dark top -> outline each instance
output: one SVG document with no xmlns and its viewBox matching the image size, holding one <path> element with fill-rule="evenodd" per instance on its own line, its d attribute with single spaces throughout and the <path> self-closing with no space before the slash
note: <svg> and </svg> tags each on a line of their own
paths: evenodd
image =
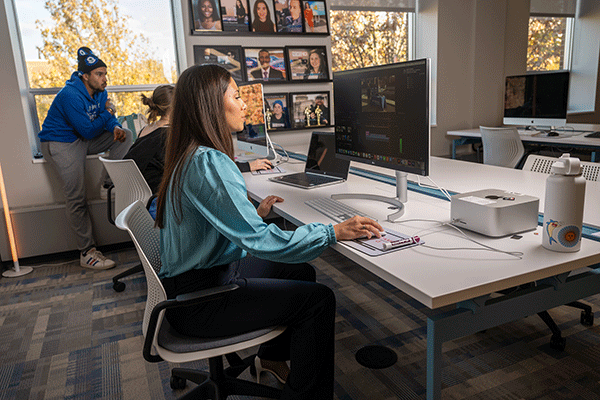
<svg viewBox="0 0 600 400">
<path fill-rule="evenodd" d="M 165 147 L 165 140 L 168 127 L 160 127 L 148 134 L 137 139 L 124 157 L 126 159 L 133 159 L 137 165 L 153 193 L 157 193 L 162 177 L 164 169 Z M 250 166 L 248 162 L 235 162 L 241 172 L 250 172 Z"/>
<path fill-rule="evenodd" d="M 126 159 L 133 159 L 136 163 L 151 189 L 153 193 L 157 192 L 161 181 L 164 168 L 165 146 L 165 139 L 168 127 L 160 127 L 148 134 L 137 139 L 124 157 Z"/>
</svg>

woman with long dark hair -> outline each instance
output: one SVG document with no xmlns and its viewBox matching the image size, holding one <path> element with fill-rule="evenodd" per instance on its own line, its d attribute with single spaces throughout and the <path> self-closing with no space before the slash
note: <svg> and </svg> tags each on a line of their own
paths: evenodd
<svg viewBox="0 0 600 400">
<path fill-rule="evenodd" d="M 223 337 L 275 325 L 288 327 L 283 334 L 260 346 L 255 362 L 258 376 L 265 371 L 273 373 L 278 380 L 285 383 L 282 399 L 300 399 L 331 400 L 333 396 L 333 373 L 335 298 L 330 288 L 315 282 L 316 272 L 307 262 L 317 257 L 325 248 L 339 240 L 348 240 L 363 236 L 380 236 L 381 225 L 367 218 L 358 216 L 334 226 L 314 223 L 299 227 L 294 231 L 283 231 L 275 225 L 263 221 L 274 203 L 284 201 L 276 196 L 269 196 L 255 208 L 248 198 L 244 180 L 233 160 L 233 143 L 231 134 L 243 128 L 246 106 L 241 98 L 235 82 L 227 70 L 216 65 L 191 66 L 182 73 L 176 86 L 171 117 L 171 129 L 167 141 L 165 171 L 159 192 L 156 225 L 161 228 L 160 236 L 162 269 L 159 274 L 169 298 L 210 287 L 235 283 L 240 287 L 216 300 L 197 306 L 167 311 L 166 317 L 175 329 L 185 335 L 209 337 Z M 290 359 L 291 371 L 285 361 Z"/>
<path fill-rule="evenodd" d="M 275 32 L 275 25 L 272 19 L 269 8 L 265 0 L 257 0 L 254 5 L 253 10 L 252 30 L 256 32 Z"/>
<path fill-rule="evenodd" d="M 198 4 L 198 18 L 195 22 L 195 30 L 222 30 L 222 27 L 217 7 L 214 0 L 200 0 Z"/>
<path fill-rule="evenodd" d="M 328 75 L 327 68 L 325 64 L 325 58 L 321 51 L 317 49 L 312 49 L 309 53 L 308 60 L 308 64 L 305 70 L 304 75 L 304 79 L 327 79 Z"/>
</svg>

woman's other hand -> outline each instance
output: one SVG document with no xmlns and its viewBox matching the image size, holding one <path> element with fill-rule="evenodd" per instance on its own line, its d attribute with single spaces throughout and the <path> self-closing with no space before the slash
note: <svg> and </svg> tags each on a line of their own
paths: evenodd
<svg viewBox="0 0 600 400">
<path fill-rule="evenodd" d="M 270 212 L 272 208 L 273 204 L 284 201 L 284 199 L 278 196 L 272 195 L 271 195 L 267 197 L 258 205 L 257 212 L 260 217 L 264 219 Z"/>
<path fill-rule="evenodd" d="M 350 240 L 364 237 L 371 238 L 374 236 L 380 239 L 381 235 L 380 232 L 384 230 L 377 222 L 366 217 L 355 216 L 339 224 L 334 225 L 335 234 L 338 241 L 343 240 Z"/>
<path fill-rule="evenodd" d="M 262 170 L 267 170 L 272 168 L 272 162 L 266 159 L 258 159 L 249 162 L 250 169 L 251 171 Z"/>
</svg>

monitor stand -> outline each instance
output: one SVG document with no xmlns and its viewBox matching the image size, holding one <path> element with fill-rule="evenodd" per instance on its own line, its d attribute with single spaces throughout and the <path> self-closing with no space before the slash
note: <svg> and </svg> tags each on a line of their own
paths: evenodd
<svg viewBox="0 0 600 400">
<path fill-rule="evenodd" d="M 393 205 L 397 210 L 397 211 L 387 216 L 387 221 L 393 222 L 404 214 L 405 208 L 404 203 L 407 203 L 407 178 L 408 174 L 405 172 L 395 171 L 396 179 L 396 198 L 384 196 L 369 194 L 354 193 L 334 194 L 330 197 L 335 200 L 346 199 L 353 199 L 370 200 L 384 202 Z"/>
</svg>

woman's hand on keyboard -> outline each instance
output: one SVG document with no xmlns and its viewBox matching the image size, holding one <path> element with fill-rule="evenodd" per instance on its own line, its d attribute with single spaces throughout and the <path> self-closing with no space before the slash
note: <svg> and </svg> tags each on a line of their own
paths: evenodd
<svg viewBox="0 0 600 400">
<path fill-rule="evenodd" d="M 356 216 L 334 226 L 337 241 L 344 240 L 351 240 L 364 237 L 370 238 L 374 236 L 379 238 L 381 237 L 381 233 L 384 229 L 375 221 L 366 217 Z"/>
</svg>

